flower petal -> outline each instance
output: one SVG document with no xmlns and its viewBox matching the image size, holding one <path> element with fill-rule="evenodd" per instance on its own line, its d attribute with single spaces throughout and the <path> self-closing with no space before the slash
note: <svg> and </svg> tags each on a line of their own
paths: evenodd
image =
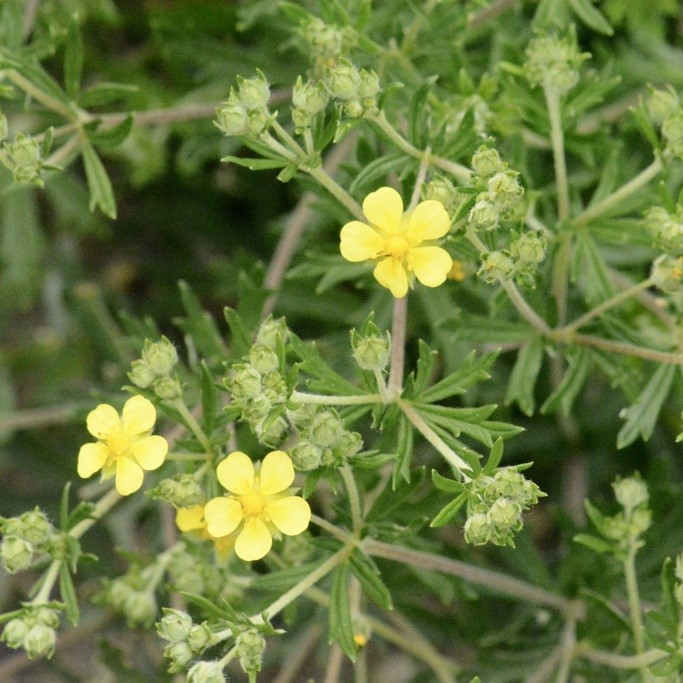
<svg viewBox="0 0 683 683">
<path fill-rule="evenodd" d="M 359 262 L 376 258 L 384 247 L 384 238 L 377 232 L 366 224 L 359 221 L 352 221 L 344 225 L 340 233 L 340 252 L 345 259 L 352 262 Z"/>
<path fill-rule="evenodd" d="M 88 414 L 86 421 L 87 430 L 96 438 L 104 440 L 111 431 L 119 427 L 120 423 L 119 414 L 113 406 L 106 404 L 100 404 Z"/>
<path fill-rule="evenodd" d="M 254 467 L 252 462 L 248 455 L 240 451 L 236 451 L 231 453 L 222 461 L 217 465 L 217 478 L 224 488 L 233 493 L 242 495 L 252 490 L 254 483 Z"/>
<path fill-rule="evenodd" d="M 108 458 L 109 452 L 106 446 L 101 443 L 88 443 L 83 445 L 80 449 L 78 457 L 77 472 L 80 477 L 87 478 L 102 468 Z"/>
<path fill-rule="evenodd" d="M 370 223 L 384 231 L 392 232 L 398 229 L 401 223 L 403 212 L 403 202 L 401 196 L 397 191 L 389 187 L 381 187 L 376 191 L 368 194 L 363 203 L 363 211 Z"/>
<path fill-rule="evenodd" d="M 260 518 L 255 517 L 248 519 L 243 529 L 237 538 L 235 545 L 235 552 L 237 556 L 246 561 L 253 561 L 261 559 L 268 553 L 272 546 L 272 537 L 265 524 Z"/>
<path fill-rule="evenodd" d="M 285 490 L 293 483 L 295 474 L 291 458 L 284 451 L 271 451 L 264 459 L 262 463 L 260 475 L 260 492 L 265 495 L 272 495 Z"/>
<path fill-rule="evenodd" d="M 407 294 L 408 286 L 408 280 L 406 272 L 400 260 L 389 256 L 378 263 L 373 272 L 375 278 L 381 285 L 389 289 L 394 297 L 401 298 Z"/>
<path fill-rule="evenodd" d="M 239 525 L 243 518 L 243 510 L 239 501 L 231 497 L 226 497 L 223 496 L 214 498 L 207 502 L 204 508 L 204 515 L 207 525 L 207 530 L 212 537 L 221 537 L 232 533 Z"/>
<path fill-rule="evenodd" d="M 161 466 L 168 451 L 168 444 L 165 438 L 157 435 L 153 435 L 148 437 L 143 438 L 132 445 L 131 450 L 134 457 L 138 464 L 145 470 L 151 471 L 156 469 Z"/>
<path fill-rule="evenodd" d="M 311 514 L 310 506 L 304 499 L 298 496 L 290 496 L 271 502 L 266 506 L 265 511 L 268 516 L 277 529 L 283 533 L 292 536 L 302 533 L 309 525 Z"/>
<path fill-rule="evenodd" d="M 207 525 L 204 516 L 204 506 L 200 505 L 195 505 L 195 506 L 177 509 L 175 520 L 178 529 L 182 532 L 205 529 Z"/>
<path fill-rule="evenodd" d="M 443 249 L 439 247 L 419 247 L 411 250 L 409 260 L 412 270 L 419 281 L 423 284 L 429 287 L 436 287 L 440 285 L 445 281 L 453 263 L 450 255 Z"/>
<path fill-rule="evenodd" d="M 135 435 L 149 432 L 153 429 L 156 418 L 156 410 L 153 404 L 147 399 L 139 394 L 129 399 L 123 407 L 122 416 L 123 425 L 125 433 L 129 435 Z"/>
<path fill-rule="evenodd" d="M 406 230 L 406 236 L 418 241 L 437 239 L 447 234 L 450 228 L 450 218 L 442 203 L 435 200 L 428 200 L 418 204 L 410 216 Z"/>
<path fill-rule="evenodd" d="M 119 456 L 116 462 L 116 473 L 115 486 L 117 491 L 124 496 L 132 494 L 142 486 L 144 476 L 142 468 L 131 458 L 123 456 Z"/>
</svg>

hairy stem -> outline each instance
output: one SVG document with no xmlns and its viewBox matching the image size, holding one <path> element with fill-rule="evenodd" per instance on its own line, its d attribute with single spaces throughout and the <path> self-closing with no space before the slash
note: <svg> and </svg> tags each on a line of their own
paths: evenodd
<svg viewBox="0 0 683 683">
<path fill-rule="evenodd" d="M 348 464 L 346 463 L 339 469 L 348 495 L 354 534 L 359 538 L 363 527 L 363 522 L 361 502 L 358 488 L 352 471 Z"/>
<path fill-rule="evenodd" d="M 641 614 L 641 607 L 635 567 L 635 558 L 637 549 L 633 544 L 624 562 L 624 571 L 634 642 L 634 648 L 637 655 L 642 655 L 644 651 L 643 626 Z M 639 668 L 641 678 L 644 683 L 648 680 L 647 673 L 645 665 L 641 664 Z"/>
<path fill-rule="evenodd" d="M 352 405 L 377 403 L 382 402 L 382 397 L 378 394 L 369 394 L 345 396 L 338 395 L 313 394 L 294 390 L 290 397 L 292 401 L 305 404 L 334 405 Z"/>
<path fill-rule="evenodd" d="M 393 303 L 393 311 L 391 341 L 391 348 L 390 371 L 387 386 L 387 401 L 392 402 L 399 398 L 402 392 L 403 385 L 407 316 L 407 296 L 400 298 L 394 298 Z"/>
</svg>

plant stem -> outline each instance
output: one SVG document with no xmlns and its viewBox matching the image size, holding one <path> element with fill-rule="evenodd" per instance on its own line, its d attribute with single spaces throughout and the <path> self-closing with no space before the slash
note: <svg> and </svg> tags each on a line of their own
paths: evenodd
<svg viewBox="0 0 683 683">
<path fill-rule="evenodd" d="M 651 278 L 648 278 L 641 282 L 621 291 L 573 321 L 560 330 L 564 332 L 571 332 L 585 325 L 596 317 L 598 317 L 608 310 L 618 305 L 622 302 L 634 296 L 639 292 L 652 286 L 653 282 Z"/>
<path fill-rule="evenodd" d="M 13 69 L 8 69 L 3 72 L 5 76 L 27 94 L 44 105 L 46 107 L 70 120 L 74 120 L 76 114 L 71 108 L 46 93 L 21 74 Z"/>
<path fill-rule="evenodd" d="M 630 615 L 634 641 L 634 648 L 637 655 L 642 655 L 644 651 L 643 628 L 641 613 L 641 608 L 635 566 L 635 558 L 637 549 L 633 543 L 624 562 L 624 570 Z M 645 683 L 647 680 L 647 673 L 645 665 L 641 664 L 639 668 L 641 678 Z"/>
<path fill-rule="evenodd" d="M 562 631 L 561 636 L 560 648 L 561 648 L 558 671 L 556 679 L 556 683 L 565 683 L 569 681 L 569 677 L 571 670 L 571 665 L 575 655 L 576 637 L 576 625 L 574 619 L 568 618 L 566 623 Z"/>
<path fill-rule="evenodd" d="M 412 211 L 416 206 L 419 201 L 421 193 L 421 190 L 425 180 L 427 171 L 429 167 L 431 148 L 429 146 L 424 150 L 418 171 L 410 202 L 407 211 Z"/>
<path fill-rule="evenodd" d="M 337 527 L 333 524 L 323 518 L 319 517 L 318 515 L 312 514 L 311 517 L 311 522 L 315 524 L 345 544 L 351 545 L 355 543 L 357 539 L 346 531 Z"/>
<path fill-rule="evenodd" d="M 188 409 L 182 399 L 178 399 L 172 403 L 173 407 L 177 409 L 190 430 L 201 445 L 204 448 L 207 458 L 213 458 L 213 451 L 211 443 L 207 436 L 193 415 Z"/>
<path fill-rule="evenodd" d="M 422 160 L 424 156 L 424 151 L 418 149 L 402 136 L 388 120 L 382 110 L 377 115 L 369 117 L 369 120 L 376 124 L 397 147 L 414 158 Z M 471 171 L 466 167 L 458 163 L 436 156 L 429 156 L 429 164 L 446 171 L 458 179 L 461 183 L 468 183 L 471 177 Z"/>
<path fill-rule="evenodd" d="M 347 462 L 339 469 L 346 488 L 349 499 L 349 504 L 351 512 L 352 525 L 355 536 L 359 539 L 363 526 L 362 510 L 359 491 L 352 471 Z"/>
<path fill-rule="evenodd" d="M 334 405 L 352 405 L 378 403 L 382 402 L 381 394 L 367 394 L 346 396 L 338 395 L 313 394 L 294 390 L 290 397 L 292 401 L 307 404 Z"/>
<path fill-rule="evenodd" d="M 551 86 L 546 84 L 544 88 L 544 93 L 550 121 L 551 131 L 551 142 L 553 153 L 556 183 L 557 187 L 558 217 L 560 222 L 565 221 L 569 216 L 570 210 L 568 181 L 565 156 L 564 139 L 561 117 L 560 97 L 557 91 Z"/>
<path fill-rule="evenodd" d="M 561 596 L 513 577 L 448 558 L 382 542 L 368 537 L 361 542 L 362 549 L 370 555 L 396 561 L 458 577 L 475 584 L 486 587 L 519 600 L 525 600 L 550 607 L 577 618 L 583 614 L 583 603 L 579 601 L 571 601 Z"/>
<path fill-rule="evenodd" d="M 304 168 L 300 169 L 310 175 L 342 204 L 354 217 L 363 222 L 366 221 L 362 208 L 351 195 L 328 174 L 323 168 L 318 166 L 314 168 Z"/>
<path fill-rule="evenodd" d="M 600 201 L 589 207 L 582 212 L 575 218 L 573 222 L 576 227 L 585 225 L 594 219 L 605 213 L 624 199 L 646 185 L 662 171 L 662 161 L 657 157 L 649 166 L 631 180 Z"/>
<path fill-rule="evenodd" d="M 588 645 L 581 645 L 577 648 L 576 655 L 593 662 L 606 665 L 616 669 L 640 669 L 664 658 L 670 654 L 665 651 L 654 648 L 637 655 L 622 655 L 604 651 L 591 649 Z"/>
<path fill-rule="evenodd" d="M 54 559 L 49 566 L 45 574 L 40 590 L 36 596 L 31 600 L 31 604 L 36 605 L 48 602 L 53 588 L 59 575 L 63 560 L 59 559 Z"/>
<path fill-rule="evenodd" d="M 431 428 L 414 409 L 411 404 L 403 400 L 398 399 L 397 403 L 408 419 L 413 425 L 422 435 L 444 458 L 448 463 L 458 471 L 465 480 L 469 480 L 470 478 L 465 471 L 470 471 L 470 466 L 447 445 Z"/>
<path fill-rule="evenodd" d="M 386 401 L 392 402 L 398 399 L 402 393 L 403 383 L 405 351 L 407 316 L 407 296 L 393 299 L 393 311 L 391 341 L 391 348 L 390 371 L 387 386 L 387 392 Z"/>
<path fill-rule="evenodd" d="M 574 334 L 566 335 L 564 339 L 558 334 L 558 340 L 589 346 L 626 355 L 630 355 L 648 360 L 678 365 L 683 362 L 683 354 L 656 350 L 637 346 L 629 343 L 608 340 L 588 335 L 572 333 Z"/>
</svg>

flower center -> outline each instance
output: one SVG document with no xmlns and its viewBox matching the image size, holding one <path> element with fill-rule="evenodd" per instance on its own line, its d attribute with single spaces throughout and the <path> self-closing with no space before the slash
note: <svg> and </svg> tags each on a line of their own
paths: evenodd
<svg viewBox="0 0 683 683">
<path fill-rule="evenodd" d="M 261 515 L 265 507 L 266 503 L 264 496 L 253 490 L 241 496 L 240 501 L 245 515 L 251 516 L 255 517 Z"/>
<path fill-rule="evenodd" d="M 385 241 L 385 250 L 386 254 L 395 258 L 402 259 L 406 254 L 410 248 L 410 243 L 404 235 L 399 233 L 387 237 Z"/>
<path fill-rule="evenodd" d="M 108 436 L 106 442 L 110 453 L 115 457 L 127 452 L 130 448 L 130 438 L 120 428 L 112 431 Z"/>
</svg>

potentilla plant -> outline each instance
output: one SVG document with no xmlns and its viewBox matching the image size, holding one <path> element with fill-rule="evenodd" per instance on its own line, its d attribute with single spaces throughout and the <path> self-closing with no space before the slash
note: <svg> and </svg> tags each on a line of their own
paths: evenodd
<svg viewBox="0 0 683 683">
<path fill-rule="evenodd" d="M 624 145 L 606 153 L 601 102 L 620 86 L 609 73 L 592 70 L 587 35 L 613 32 L 598 6 L 584 0 L 563 4 L 541 0 L 532 23 L 515 3 L 432 2 L 372 4 L 361 2 L 252 3 L 255 14 L 276 12 L 306 64 L 275 92 L 267 68 L 238 76 L 214 110 L 213 143 L 232 151 L 222 162 L 301 181 L 310 192 L 288 222 L 263 282 L 242 277 L 244 299 L 225 309 L 226 333 L 183 282 L 179 343 L 129 318 L 125 338 L 127 385 L 90 408 L 81 427 L 83 444 L 71 460 L 82 499 L 75 504 L 67 483 L 56 520 L 39 507 L 1 520 L 0 556 L 6 572 L 38 575 L 32 589 L 2 620 L 2 642 L 34 659 L 54 656 L 64 619 L 77 626 L 84 600 L 79 571 L 93 561 L 85 534 L 118 507 L 145 508 L 164 530 L 163 547 L 148 527 L 150 552 L 128 553 L 125 573 L 101 578 L 95 601 L 124 618 L 128 628 L 157 631 L 166 673 L 191 681 L 292 680 L 315 673 L 317 642 L 328 644 L 324 680 L 381 680 L 367 652 L 404 651 L 414 662 L 415 680 L 679 680 L 683 658 L 683 558 L 679 533 L 654 557 L 663 582 L 656 600 L 642 602 L 637 565 L 661 515 L 646 477 L 613 466 L 614 515 L 586 501 L 586 513 L 598 535 L 581 531 L 582 511 L 568 504 L 560 513 L 560 478 L 565 499 L 586 498 L 589 465 L 584 458 L 549 453 L 520 434 L 555 416 L 561 434 L 581 452 L 581 429 L 594 424 L 574 405 L 607 381 L 619 389 L 620 428 L 608 439 L 620 449 L 652 436 L 663 407 L 675 405 L 677 433 L 682 355 L 683 215 L 680 183 L 683 154 L 683 108 L 675 86 L 651 86 L 617 113 L 626 120 Z M 90 110 L 114 101 L 81 87 L 84 56 L 80 27 L 74 17 L 64 39 L 64 86 L 28 50 L 0 51 L 3 87 L 41 106 L 32 130 L 19 130 L 11 111 L 0 119 L 0 162 L 12 176 L 10 188 L 39 187 L 81 155 L 92 208 L 115 218 L 115 194 L 97 150 L 116 147 L 131 135 L 133 116 Z M 354 296 L 359 306 L 352 324 L 326 311 L 328 329 L 312 340 L 278 311 L 280 291 L 303 280 L 311 301 L 325 292 Z M 520 29 L 495 49 L 477 44 L 476 31 L 507 10 Z M 508 632 L 518 652 L 512 674 L 490 651 Z M 533 473 L 546 459 L 562 471 L 544 492 Z M 148 116 L 153 125 L 190 116 L 180 105 Z M 504 618 L 487 618 L 491 593 L 505 601 Z M 543 525 L 561 529 L 568 544 L 544 539 Z M 327 334 L 343 326 L 343 347 Z M 304 232 L 313 212 L 322 223 Z M 343 658 L 355 668 L 346 678 Z"/>
</svg>

